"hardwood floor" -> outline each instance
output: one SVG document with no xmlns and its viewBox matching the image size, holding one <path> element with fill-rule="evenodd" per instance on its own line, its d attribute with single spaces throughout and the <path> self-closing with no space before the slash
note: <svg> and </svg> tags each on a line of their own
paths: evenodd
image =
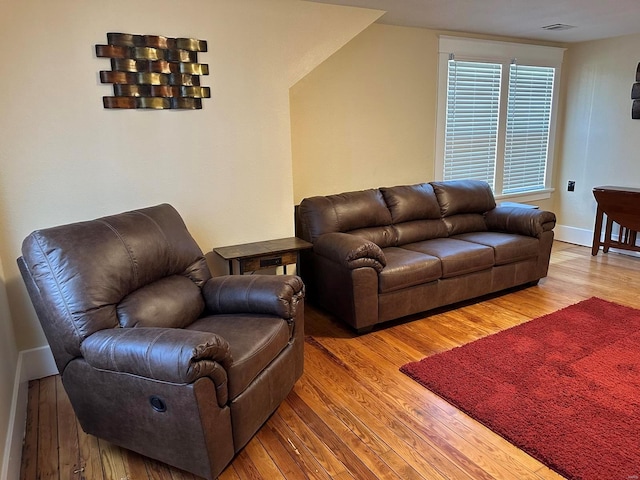
<svg viewBox="0 0 640 480">
<path fill-rule="evenodd" d="M 307 305 L 306 314 L 305 373 L 287 399 L 220 477 L 224 480 L 239 479 L 455 479 L 560 479 L 560 476 L 399 372 L 402 364 L 466 343 L 594 296 L 640 308 L 640 258 L 614 253 L 591 256 L 589 248 L 555 242 L 548 277 L 535 286 L 425 316 L 415 316 L 408 321 L 395 323 L 359 337 L 326 314 Z M 87 435 L 80 429 L 58 377 L 49 377 L 29 383 L 28 416 L 22 463 L 21 479 L 179 480 L 195 477 Z"/>
</svg>

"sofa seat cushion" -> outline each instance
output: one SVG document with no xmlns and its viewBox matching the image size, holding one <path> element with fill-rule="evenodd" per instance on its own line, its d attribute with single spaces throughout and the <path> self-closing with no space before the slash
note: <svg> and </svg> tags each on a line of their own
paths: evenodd
<svg viewBox="0 0 640 480">
<path fill-rule="evenodd" d="M 214 315 L 198 319 L 186 329 L 216 333 L 228 342 L 232 361 L 231 366 L 227 369 L 229 397 L 232 401 L 247 388 L 256 377 L 269 365 L 288 344 L 290 339 L 290 329 L 287 321 L 275 316 L 253 314 L 249 316 L 242 314 L 232 314 L 228 315 Z"/>
<path fill-rule="evenodd" d="M 436 257 L 419 252 L 400 248 L 391 247 L 383 250 L 387 263 L 385 267 L 379 275 L 379 293 L 384 293 L 401 289 L 437 280 L 442 276 L 442 269 L 440 260 Z"/>
<path fill-rule="evenodd" d="M 502 265 L 537 257 L 539 249 L 539 240 L 534 237 L 498 232 L 474 232 L 456 236 L 454 238 L 491 247 L 494 249 L 495 265 Z"/>
<path fill-rule="evenodd" d="M 470 273 L 491 268 L 494 264 L 494 253 L 493 248 L 480 244 L 452 238 L 442 238 L 423 241 L 405 245 L 402 248 L 430 255 L 439 258 L 442 264 L 442 278 L 447 278 Z"/>
</svg>

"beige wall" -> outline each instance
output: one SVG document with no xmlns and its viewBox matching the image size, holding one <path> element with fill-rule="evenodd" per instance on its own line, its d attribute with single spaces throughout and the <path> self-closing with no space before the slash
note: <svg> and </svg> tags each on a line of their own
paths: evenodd
<svg viewBox="0 0 640 480">
<path fill-rule="evenodd" d="M 558 216 L 558 223 L 578 229 L 593 230 L 596 204 L 592 194 L 592 187 L 600 185 L 619 185 L 640 187 L 640 120 L 631 120 L 630 90 L 635 80 L 636 68 L 639 60 L 640 35 L 634 35 L 570 45 L 565 55 L 565 66 L 563 71 L 566 81 L 564 127 L 561 131 L 556 170 L 556 190 L 553 207 Z M 576 192 L 567 192 L 566 186 L 569 179 L 576 181 Z"/>
<path fill-rule="evenodd" d="M 0 24 L 0 106 L 0 257 L 4 264 L 8 296 L 19 350 L 47 344 L 29 303 L 15 263 L 23 237 L 35 229 L 165 202 L 172 203 L 181 213 L 205 253 L 215 246 L 287 236 L 293 234 L 293 202 L 289 102 L 289 87 L 377 18 L 381 12 L 292 0 L 194 0 L 187 6 L 170 0 L 115 0 L 108 2 L 65 0 L 50 2 L 29 0 L 4 3 Z M 111 86 L 99 84 L 98 70 L 110 68 L 108 60 L 95 58 L 94 45 L 106 42 L 107 31 L 193 37 L 208 40 L 209 52 L 199 54 L 199 61 L 209 64 L 211 74 L 202 81 L 213 90 L 201 111 L 119 111 L 102 109 L 102 96 L 112 94 Z"/>
<path fill-rule="evenodd" d="M 297 204 L 305 197 L 390 185 L 430 181 L 434 179 L 434 167 L 438 79 L 438 41 L 440 31 L 373 24 L 290 89 L 291 107 L 294 197 Z M 550 199 L 534 202 L 542 208 L 551 208 Z M 492 39 L 490 37 L 460 33 L 464 36 Z M 518 39 L 503 39 L 514 42 L 523 42 Z"/>
<path fill-rule="evenodd" d="M 306 196 L 428 180 L 433 178 L 437 75 L 437 31 L 373 24 L 299 82 L 291 90 L 291 104 L 294 198 L 297 203 Z M 557 212 L 559 228 L 556 233 L 559 238 L 589 244 L 596 208 L 591 189 L 598 185 L 623 185 L 640 187 L 640 120 L 630 120 L 630 92 L 639 58 L 640 34 L 568 45 L 563 66 L 554 170 L 554 186 L 556 190 L 549 199 L 534 202 L 542 208 Z M 576 180 L 576 192 L 566 192 L 567 180 Z"/>
<path fill-rule="evenodd" d="M 20 2 L 2 2 L 0 26 L 0 268 L 0 456 L 4 453 L 5 431 L 15 443 L 22 425 L 8 425 L 19 351 L 47 345 L 34 314 L 15 263 L 23 238 L 32 230 L 166 202 L 173 204 L 181 213 L 191 231 L 205 253 L 217 246 L 293 235 L 293 199 L 289 99 L 288 88 L 379 17 L 383 12 L 292 0 L 193 0 L 187 5 L 170 0 L 56 1 L 27 0 Z M 99 71 L 110 69 L 109 60 L 95 58 L 94 45 L 105 44 L 107 31 L 200 38 L 208 41 L 209 52 L 199 54 L 199 61 L 209 64 L 211 74 L 202 83 L 211 87 L 212 96 L 200 111 L 119 111 L 102 109 L 102 96 L 112 94 L 112 86 L 99 84 Z M 225 271 L 226 264 L 209 255 L 216 270 Z M 8 465 L 8 456 L 1 458 L 0 465 Z"/>
<path fill-rule="evenodd" d="M 10 414 L 14 383 L 18 356 L 12 324 L 10 320 L 8 301 L 5 285 L 5 278 L 1 259 L 0 262 L 0 455 L 4 455 L 6 444 L 9 440 L 9 426 Z M 2 468 L 2 462 L 0 459 L 0 471 Z"/>
<path fill-rule="evenodd" d="M 294 163 L 294 196 L 296 203 L 306 196 L 317 195 L 389 185 L 421 182 L 432 178 L 435 134 L 437 84 L 437 35 L 434 31 L 374 24 L 291 88 L 292 147 Z"/>
</svg>

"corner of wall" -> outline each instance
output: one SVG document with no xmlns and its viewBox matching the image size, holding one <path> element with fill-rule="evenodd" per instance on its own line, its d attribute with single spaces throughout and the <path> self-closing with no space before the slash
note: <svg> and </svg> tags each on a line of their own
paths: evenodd
<svg viewBox="0 0 640 480">
<path fill-rule="evenodd" d="M 22 447 L 25 431 L 27 411 L 28 383 L 32 380 L 58 374 L 58 371 L 49 346 L 45 346 L 19 352 L 18 360 L 14 382 L 9 424 L 0 474 L 0 479 L 7 480 L 18 480 L 20 475 Z"/>
</svg>

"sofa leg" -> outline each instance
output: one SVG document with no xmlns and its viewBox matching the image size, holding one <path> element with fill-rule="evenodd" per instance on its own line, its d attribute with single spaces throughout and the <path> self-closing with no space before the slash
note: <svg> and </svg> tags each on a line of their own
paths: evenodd
<svg viewBox="0 0 640 480">
<path fill-rule="evenodd" d="M 373 331 L 373 325 L 368 326 L 355 329 L 357 334 L 360 335 L 361 335 L 369 333 Z"/>
</svg>

